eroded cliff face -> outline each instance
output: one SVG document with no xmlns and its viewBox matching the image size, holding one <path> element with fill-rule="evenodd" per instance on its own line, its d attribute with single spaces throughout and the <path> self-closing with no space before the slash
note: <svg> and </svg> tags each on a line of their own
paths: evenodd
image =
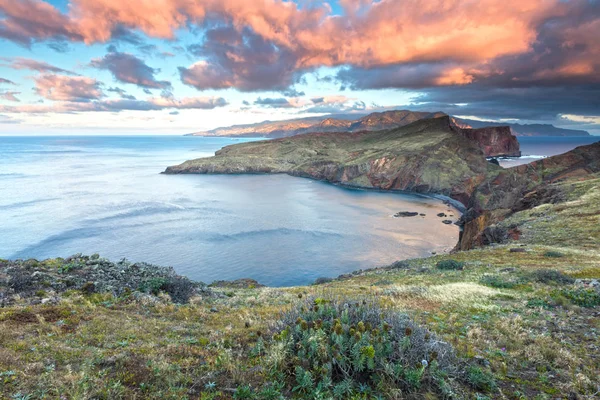
<svg viewBox="0 0 600 400">
<path fill-rule="evenodd" d="M 485 178 L 489 168 L 501 168 L 487 162 L 478 142 L 457 134 L 448 116 L 422 120 L 394 130 L 374 132 L 326 133 L 315 133 L 268 141 L 247 143 L 226 147 L 216 153 L 214 157 L 189 161 L 177 166 L 170 167 L 164 172 L 169 174 L 186 173 L 284 173 L 352 186 L 390 190 L 402 190 L 445 195 L 466 204 L 473 191 Z"/>
<path fill-rule="evenodd" d="M 530 164 L 522 165 L 488 174 L 487 178 L 478 185 L 470 199 L 467 206 L 467 211 L 463 216 L 464 228 L 457 249 L 466 250 L 493 242 L 497 234 L 491 231 L 493 225 L 501 221 L 516 212 L 532 208 L 542 204 L 563 202 L 565 195 L 554 184 L 563 181 L 585 179 L 591 175 L 600 172 L 600 142 L 591 145 L 579 147 L 567 153 L 536 161 Z M 504 236 L 518 236 L 518 232 L 503 232 Z"/>
<path fill-rule="evenodd" d="M 488 127 L 476 129 L 468 128 L 458 128 L 457 131 L 464 136 L 469 139 L 477 142 L 488 158 L 489 157 L 517 157 L 521 156 L 520 146 L 518 141 L 511 128 L 507 126 L 499 126 L 497 127 Z"/>
<path fill-rule="evenodd" d="M 456 249 L 465 250 L 493 242 L 498 233 L 493 231 L 493 225 L 515 212 L 547 202 L 561 202 L 561 195 L 551 184 L 566 179 L 579 179 L 600 171 L 600 143 L 581 147 L 567 153 L 509 169 L 505 169 L 487 162 L 483 148 L 496 155 L 515 155 L 518 150 L 518 143 L 508 128 L 462 129 L 455 126 L 448 116 L 422 120 L 398 129 L 377 132 L 315 133 L 279 139 L 228 146 L 218 151 L 214 157 L 187 161 L 182 164 L 167 168 L 166 174 L 193 174 L 284 173 L 352 186 L 390 190 L 404 190 L 422 193 L 445 195 L 465 205 L 466 212 L 462 216 L 463 231 Z M 503 235 L 518 236 L 518 232 L 502 232 Z"/>
</svg>

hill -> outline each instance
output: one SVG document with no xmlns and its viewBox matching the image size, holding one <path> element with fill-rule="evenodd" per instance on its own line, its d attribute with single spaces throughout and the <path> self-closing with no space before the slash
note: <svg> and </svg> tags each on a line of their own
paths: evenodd
<svg viewBox="0 0 600 400">
<path fill-rule="evenodd" d="M 422 119 L 434 118 L 446 115 L 442 112 L 418 112 L 407 110 L 393 110 L 382 112 L 377 112 L 366 115 L 344 114 L 294 119 L 279 121 L 266 121 L 259 123 L 216 128 L 216 129 L 188 134 L 190 136 L 256 137 L 275 138 L 287 137 L 305 133 L 320 132 L 350 132 L 388 130 L 404 126 Z M 452 118 L 453 123 L 462 128 L 470 128 L 499 127 L 510 126 L 516 136 L 589 136 L 589 132 L 554 127 L 553 125 L 545 125 L 539 124 L 529 125 L 501 123 L 464 119 Z"/>
<path fill-rule="evenodd" d="M 479 128 L 487 126 L 503 126 L 507 125 L 511 127 L 515 133 L 516 136 L 590 136 L 589 132 L 582 130 L 569 129 L 556 127 L 549 124 L 529 124 L 507 123 L 498 123 L 490 121 L 482 121 L 467 119 L 458 119 L 463 123 L 475 128 Z"/>
</svg>

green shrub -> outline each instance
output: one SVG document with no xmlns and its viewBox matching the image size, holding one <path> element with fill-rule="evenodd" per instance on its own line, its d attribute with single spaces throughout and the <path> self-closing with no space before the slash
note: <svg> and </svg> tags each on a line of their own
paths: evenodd
<svg viewBox="0 0 600 400">
<path fill-rule="evenodd" d="M 497 386 L 493 377 L 489 372 L 485 371 L 479 367 L 473 366 L 467 367 L 467 380 L 469 384 L 477 390 L 481 390 L 485 392 L 490 392 L 495 390 Z"/>
<path fill-rule="evenodd" d="M 572 277 L 568 276 L 557 270 L 551 269 L 541 269 L 534 271 L 531 275 L 531 279 L 541 283 L 548 284 L 570 284 L 574 282 L 574 280 Z"/>
<path fill-rule="evenodd" d="M 529 308 L 540 308 L 549 309 L 553 307 L 554 306 L 547 301 L 543 299 L 537 298 L 532 298 L 527 301 L 526 306 Z"/>
<path fill-rule="evenodd" d="M 555 258 L 560 258 L 564 257 L 564 254 L 557 251 L 548 251 L 544 253 L 545 258 L 546 257 Z"/>
<path fill-rule="evenodd" d="M 253 399 L 254 395 L 251 387 L 247 385 L 242 385 L 238 387 L 234 393 L 233 398 L 236 399 Z"/>
<path fill-rule="evenodd" d="M 599 293 L 592 289 L 586 289 L 581 288 L 577 289 L 566 289 L 561 291 L 561 294 L 575 304 L 584 307 L 593 307 L 600 306 L 600 293 Z"/>
<path fill-rule="evenodd" d="M 329 283 L 333 281 L 333 279 L 328 277 L 319 277 L 314 281 L 313 285 L 319 285 Z"/>
<path fill-rule="evenodd" d="M 186 277 L 178 276 L 171 276 L 167 277 L 157 277 L 146 280 L 140 284 L 139 289 L 142 292 L 158 295 L 162 291 L 168 293 L 173 301 L 177 303 L 187 303 L 195 290 L 195 284 Z"/>
<path fill-rule="evenodd" d="M 513 280 L 508 280 L 501 276 L 497 275 L 485 275 L 480 278 L 480 283 L 484 285 L 496 288 L 509 289 L 515 288 L 521 284 L 521 282 Z"/>
<path fill-rule="evenodd" d="M 465 263 L 454 260 L 442 260 L 442 261 L 437 262 L 436 267 L 441 270 L 463 270 L 465 265 Z"/>
<path fill-rule="evenodd" d="M 373 301 L 353 301 L 345 302 L 319 298 L 310 300 L 284 314 L 272 331 L 272 340 L 265 356 L 271 372 L 293 377 L 293 382 L 288 382 L 289 387 L 304 398 L 315 398 L 318 394 L 324 398 L 350 398 L 353 394 L 366 393 L 384 393 L 392 387 L 408 392 L 413 392 L 424 386 L 439 393 L 452 392 L 444 377 L 458 375 L 457 359 L 450 344 L 443 342 L 428 330 L 416 325 L 407 315 L 383 309 Z"/>
</svg>

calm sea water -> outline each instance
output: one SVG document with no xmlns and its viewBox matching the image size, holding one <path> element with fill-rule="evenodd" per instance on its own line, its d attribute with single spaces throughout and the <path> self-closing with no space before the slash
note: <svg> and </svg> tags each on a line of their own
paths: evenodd
<svg viewBox="0 0 600 400">
<path fill-rule="evenodd" d="M 459 238 L 457 226 L 442 224 L 436 213 L 449 211 L 440 201 L 417 196 L 350 190 L 310 180 L 283 175 L 219 176 L 186 175 L 170 176 L 158 174 L 167 167 L 188 159 L 211 155 L 222 146 L 240 142 L 225 138 L 155 137 L 0 137 L 0 258 L 31 258 L 64 257 L 77 253 L 91 254 L 95 252 L 114 260 L 124 258 L 170 266 L 193 279 L 208 282 L 219 279 L 253 278 L 266 285 L 292 285 L 307 284 L 322 276 L 335 276 L 358 269 L 384 265 L 400 259 L 422 256 L 451 249 Z M 426 213 L 426 217 L 392 218 L 397 211 L 415 211 Z"/>
<path fill-rule="evenodd" d="M 561 154 L 582 145 L 588 145 L 600 141 L 600 136 L 589 136 L 587 137 L 518 137 L 518 139 L 523 156 L 517 159 L 501 160 L 501 165 L 505 167 L 510 167 L 518 165 L 525 164 L 550 156 Z"/>
</svg>

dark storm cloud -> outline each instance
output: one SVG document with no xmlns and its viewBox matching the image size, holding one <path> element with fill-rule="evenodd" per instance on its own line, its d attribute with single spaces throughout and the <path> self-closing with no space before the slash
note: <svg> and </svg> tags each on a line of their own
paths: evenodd
<svg viewBox="0 0 600 400">
<path fill-rule="evenodd" d="M 470 115 L 491 119 L 514 118 L 532 120 L 554 119 L 559 114 L 569 114 L 595 116 L 600 114 L 600 85 L 549 87 L 509 88 L 493 88 L 477 85 L 461 87 L 426 89 L 415 99 L 410 109 L 440 110 L 455 115 Z"/>
<path fill-rule="evenodd" d="M 265 90 L 284 91 L 299 80 L 302 71 L 296 69 L 297 57 L 294 52 L 282 46 L 278 46 L 247 29 L 242 32 L 237 31 L 231 27 L 221 27 L 207 31 L 204 43 L 188 46 L 188 51 L 197 57 L 202 57 L 203 61 L 198 62 L 188 67 L 179 67 L 182 82 L 199 90 L 233 88 L 246 92 Z"/>
<path fill-rule="evenodd" d="M 128 53 L 112 52 L 106 55 L 102 58 L 93 59 L 89 65 L 99 69 L 104 69 L 110 71 L 116 80 L 125 83 L 130 83 L 144 88 L 161 89 L 171 88 L 171 84 L 167 81 L 158 81 L 155 76 L 160 70 L 149 67 L 145 62 L 133 55 Z"/>
</svg>

